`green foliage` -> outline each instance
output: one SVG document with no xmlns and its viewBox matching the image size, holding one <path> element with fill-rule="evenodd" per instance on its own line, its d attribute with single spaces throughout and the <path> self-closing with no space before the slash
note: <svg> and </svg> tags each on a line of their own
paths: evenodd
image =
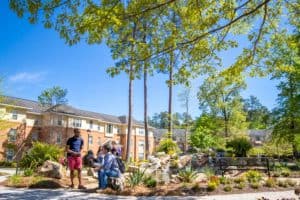
<svg viewBox="0 0 300 200">
<path fill-rule="evenodd" d="M 209 181 L 208 183 L 207 190 L 210 191 L 214 191 L 218 186 L 218 184 L 217 183 L 213 181 Z"/>
<path fill-rule="evenodd" d="M 129 186 L 132 188 L 143 183 L 144 177 L 145 176 L 144 171 L 142 171 L 139 169 L 135 171 L 130 174 L 129 175 L 126 179 Z"/>
<path fill-rule="evenodd" d="M 261 186 L 259 182 L 251 182 L 250 185 L 251 188 L 255 189 L 259 189 L 260 185 Z"/>
<path fill-rule="evenodd" d="M 289 186 L 288 182 L 283 180 L 279 180 L 277 183 L 278 186 L 281 187 L 285 188 Z"/>
<path fill-rule="evenodd" d="M 265 155 L 265 152 L 263 148 L 261 147 L 254 147 L 250 149 L 248 153 L 249 156 L 252 156 Z"/>
<path fill-rule="evenodd" d="M 228 142 L 227 142 L 226 146 L 228 149 L 228 147 L 232 148 L 234 152 L 237 157 L 246 157 L 247 153 L 252 147 L 251 143 L 250 143 L 249 139 L 248 139 L 244 137 L 238 137 L 240 138 L 235 138 Z"/>
<path fill-rule="evenodd" d="M 39 103 L 46 106 L 52 106 L 62 104 L 66 104 L 67 102 L 66 96 L 68 91 L 65 89 L 63 89 L 59 86 L 54 86 L 54 87 L 44 90 L 38 98 Z"/>
<path fill-rule="evenodd" d="M 0 161 L 0 167 L 10 167 L 15 168 L 16 166 L 16 162 L 6 161 Z"/>
<path fill-rule="evenodd" d="M 230 185 L 225 185 L 223 189 L 225 192 L 231 192 L 232 190 L 232 186 Z"/>
<path fill-rule="evenodd" d="M 204 167 L 200 170 L 206 175 L 207 178 L 211 178 L 210 177 L 215 175 L 215 172 L 213 168 L 208 167 Z"/>
<path fill-rule="evenodd" d="M 226 178 L 225 176 L 221 176 L 223 177 L 219 177 L 221 178 L 219 179 L 221 184 L 226 185 L 227 184 L 231 184 L 231 182 L 232 182 L 230 178 Z"/>
<path fill-rule="evenodd" d="M 254 170 L 250 170 L 246 172 L 245 175 L 249 183 L 259 183 L 262 179 L 262 173 L 258 171 Z"/>
<path fill-rule="evenodd" d="M 239 182 L 241 183 L 237 183 L 234 187 L 241 190 L 241 189 L 245 188 L 246 184 L 245 182 Z"/>
<path fill-rule="evenodd" d="M 286 179 L 287 184 L 291 187 L 293 187 L 297 185 L 297 182 L 293 180 L 290 179 Z"/>
<path fill-rule="evenodd" d="M 263 149 L 266 156 L 271 156 L 269 157 L 278 156 L 288 156 L 292 155 L 292 145 L 290 143 L 283 141 L 278 141 L 276 142 L 272 140 L 270 140 L 263 144 L 262 149 Z"/>
<path fill-rule="evenodd" d="M 164 152 L 170 155 L 174 154 L 175 153 L 179 153 L 180 151 L 180 150 L 176 142 L 171 139 L 171 138 L 166 137 L 161 140 L 157 149 L 158 152 Z"/>
<path fill-rule="evenodd" d="M 143 182 L 146 187 L 152 188 L 156 187 L 157 183 L 156 179 L 155 179 L 150 176 L 146 177 L 145 177 L 143 181 Z"/>
<path fill-rule="evenodd" d="M 265 186 L 271 188 L 276 187 L 276 179 L 272 178 L 268 178 L 265 182 Z"/>
<path fill-rule="evenodd" d="M 193 181 L 197 176 L 197 171 L 193 170 L 191 167 L 188 167 L 184 168 L 185 169 L 179 171 L 178 176 L 180 180 L 184 182 L 189 183 L 193 182 Z"/>
<path fill-rule="evenodd" d="M 281 175 L 285 177 L 286 177 L 290 176 L 291 172 L 291 170 L 290 169 L 286 167 L 282 167 L 281 170 Z"/>
<path fill-rule="evenodd" d="M 28 168 L 29 169 L 25 169 L 24 172 L 24 176 L 28 177 L 33 175 L 33 171 L 34 172 L 32 169 Z"/>
<path fill-rule="evenodd" d="M 19 175 L 13 175 L 9 177 L 8 180 L 9 185 L 16 185 L 20 184 L 21 180 L 22 177 Z"/>
<path fill-rule="evenodd" d="M 50 160 L 58 162 L 60 157 L 62 157 L 63 153 L 63 149 L 55 145 L 44 143 L 38 142 L 34 142 L 32 147 L 22 158 L 20 162 L 20 167 L 25 168 L 29 168 L 35 170 L 40 166 L 47 160 Z"/>
<path fill-rule="evenodd" d="M 245 176 L 241 176 L 234 179 L 235 184 L 236 183 L 239 184 L 240 183 L 244 183 L 246 180 Z"/>
</svg>

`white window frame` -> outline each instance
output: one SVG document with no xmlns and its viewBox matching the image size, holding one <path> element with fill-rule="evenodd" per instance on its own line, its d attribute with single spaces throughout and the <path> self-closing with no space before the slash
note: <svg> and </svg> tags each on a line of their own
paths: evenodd
<svg viewBox="0 0 300 200">
<path fill-rule="evenodd" d="M 62 142 L 62 133 L 58 132 L 56 134 L 56 142 L 57 144 L 61 144 Z"/>
<path fill-rule="evenodd" d="M 145 133 L 144 129 L 140 128 L 138 128 L 138 134 L 141 135 L 145 135 Z"/>
<path fill-rule="evenodd" d="M 15 129 L 10 129 L 8 135 L 8 142 L 16 142 L 17 138 L 17 130 Z M 14 132 L 14 133 L 12 136 L 12 132 Z"/>
<path fill-rule="evenodd" d="M 106 133 L 109 134 L 113 134 L 113 125 L 111 124 L 107 124 L 106 127 Z M 109 131 L 110 129 L 110 133 Z"/>
<path fill-rule="evenodd" d="M 15 152 L 14 149 L 10 148 L 9 147 L 6 151 L 6 160 L 11 161 L 12 161 L 14 156 L 15 156 Z"/>
<path fill-rule="evenodd" d="M 33 132 L 31 136 L 32 141 L 37 141 L 39 137 L 39 136 L 38 132 Z"/>
<path fill-rule="evenodd" d="M 93 120 L 90 120 L 89 123 L 89 129 L 92 130 L 93 130 Z"/>
<path fill-rule="evenodd" d="M 12 113 L 11 119 L 14 120 L 18 120 L 18 114 L 17 110 L 12 110 L 11 115 Z"/>
<path fill-rule="evenodd" d="M 74 118 L 73 121 L 72 126 L 73 124 L 73 127 L 77 128 L 81 128 L 82 124 L 82 120 L 77 118 Z"/>
<path fill-rule="evenodd" d="M 93 136 L 92 135 L 88 135 L 88 144 L 91 145 L 93 144 Z"/>
</svg>

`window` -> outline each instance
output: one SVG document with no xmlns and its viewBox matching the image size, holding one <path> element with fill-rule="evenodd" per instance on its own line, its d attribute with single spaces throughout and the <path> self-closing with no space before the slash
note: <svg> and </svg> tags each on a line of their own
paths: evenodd
<svg viewBox="0 0 300 200">
<path fill-rule="evenodd" d="M 81 119 L 73 119 L 73 127 L 79 128 L 80 126 L 81 128 Z"/>
<path fill-rule="evenodd" d="M 144 141 L 139 141 L 138 146 L 138 158 L 139 160 L 143 160 L 144 158 Z"/>
<path fill-rule="evenodd" d="M 90 134 L 88 137 L 88 144 L 93 144 L 93 138 Z"/>
<path fill-rule="evenodd" d="M 117 133 L 120 134 L 121 132 L 120 128 L 117 128 Z"/>
<path fill-rule="evenodd" d="M 99 125 L 97 125 L 97 130 L 100 131 L 101 130 L 101 126 Z"/>
<path fill-rule="evenodd" d="M 98 139 L 98 145 L 101 146 L 101 140 L 99 136 Z"/>
<path fill-rule="evenodd" d="M 12 161 L 14 156 L 14 149 L 8 148 L 6 152 L 6 158 L 8 161 Z"/>
<path fill-rule="evenodd" d="M 38 139 L 38 134 L 39 133 L 35 132 L 31 134 L 33 135 L 31 137 L 33 141 L 37 141 Z"/>
<path fill-rule="evenodd" d="M 138 134 L 140 135 L 144 135 L 144 129 L 138 129 Z"/>
<path fill-rule="evenodd" d="M 106 133 L 112 134 L 113 132 L 113 125 L 109 124 L 107 126 Z"/>
<path fill-rule="evenodd" d="M 39 120 L 37 119 L 34 120 L 34 125 L 39 125 Z"/>
<path fill-rule="evenodd" d="M 89 125 L 89 129 L 91 129 L 92 131 L 93 127 L 93 122 L 94 121 L 90 120 Z"/>
<path fill-rule="evenodd" d="M 8 134 L 8 141 L 11 142 L 15 142 L 16 141 L 17 131 L 16 129 L 11 129 Z"/>
<path fill-rule="evenodd" d="M 261 141 L 261 138 L 258 136 L 256 136 L 256 141 Z"/>
<path fill-rule="evenodd" d="M 57 144 L 61 144 L 62 140 L 62 134 L 61 133 L 57 133 L 56 136 L 56 142 Z"/>
<path fill-rule="evenodd" d="M 18 114 L 16 110 L 13 110 L 12 113 L 12 118 L 13 120 L 17 120 L 18 118 Z"/>
<path fill-rule="evenodd" d="M 55 123 L 59 126 L 62 126 L 63 124 L 63 120 L 62 116 L 57 116 L 57 123 Z"/>
</svg>

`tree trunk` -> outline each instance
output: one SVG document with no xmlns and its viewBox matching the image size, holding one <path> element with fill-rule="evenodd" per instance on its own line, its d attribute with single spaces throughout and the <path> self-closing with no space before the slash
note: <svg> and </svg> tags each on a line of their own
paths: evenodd
<svg viewBox="0 0 300 200">
<path fill-rule="evenodd" d="M 172 95 L 173 83 L 173 72 L 174 58 L 174 54 L 175 53 L 171 52 L 170 57 L 170 62 L 169 77 L 169 81 L 168 85 L 169 89 L 169 94 L 168 111 L 168 132 L 169 138 L 172 138 L 172 129 L 173 125 L 172 112 L 172 99 L 173 93 Z"/>
<path fill-rule="evenodd" d="M 126 161 L 129 162 L 130 162 L 131 139 L 132 125 L 132 121 L 133 99 L 133 89 L 134 71 L 134 67 L 132 62 L 130 63 L 129 78 L 129 91 L 128 100 L 129 98 L 128 104 L 129 108 L 128 113 L 128 125 L 127 140 L 126 157 Z M 136 26 L 135 22 L 134 24 L 132 34 L 133 39 L 135 39 Z M 132 45 L 131 49 L 132 51 L 134 50 Z"/>
<path fill-rule="evenodd" d="M 144 120 L 145 136 L 145 148 L 146 158 L 147 160 L 150 154 L 149 145 L 149 139 L 148 124 L 148 120 L 147 115 L 148 117 L 147 110 L 147 106 L 148 108 L 147 101 L 147 78 L 148 74 L 147 72 L 148 68 L 147 70 L 147 66 L 148 65 L 144 64 Z"/>
</svg>

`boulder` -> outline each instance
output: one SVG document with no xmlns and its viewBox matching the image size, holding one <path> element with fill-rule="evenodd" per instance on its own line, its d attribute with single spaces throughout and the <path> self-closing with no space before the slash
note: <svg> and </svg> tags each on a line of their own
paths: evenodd
<svg viewBox="0 0 300 200">
<path fill-rule="evenodd" d="M 62 165 L 58 163 L 53 161 L 48 160 L 46 161 L 45 161 L 41 168 L 37 171 L 42 175 L 51 178 L 53 178 L 60 179 L 64 177 L 66 173 Z"/>
<path fill-rule="evenodd" d="M 203 173 L 197 173 L 197 175 L 195 179 L 195 182 L 202 182 L 207 181 L 207 176 Z"/>
<path fill-rule="evenodd" d="M 179 157 L 178 168 L 181 169 L 185 167 L 191 163 L 192 157 L 191 155 L 186 155 Z"/>
</svg>

